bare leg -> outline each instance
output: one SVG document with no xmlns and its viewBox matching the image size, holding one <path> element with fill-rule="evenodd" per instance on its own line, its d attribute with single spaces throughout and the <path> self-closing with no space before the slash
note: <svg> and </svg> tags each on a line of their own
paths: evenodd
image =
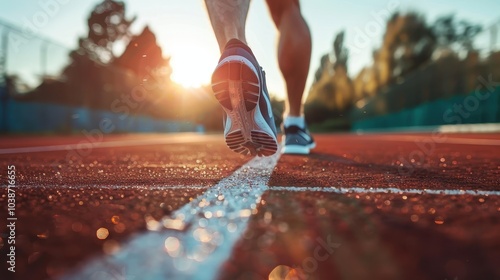
<svg viewBox="0 0 500 280">
<path fill-rule="evenodd" d="M 246 44 L 245 29 L 245 25 L 249 7 L 250 0 L 205 0 L 206 5 L 210 20 L 222 54 L 222 52 L 227 42 L 234 38 L 238 39 Z"/>
<path fill-rule="evenodd" d="M 309 70 L 312 44 L 310 32 L 308 27 L 300 12 L 300 8 L 298 0 L 266 0 L 275 24 L 279 31 L 278 58 L 279 66 L 285 80 L 286 84 L 288 99 L 285 115 L 292 116 L 301 116 L 302 112 L 302 99 Z"/>
</svg>

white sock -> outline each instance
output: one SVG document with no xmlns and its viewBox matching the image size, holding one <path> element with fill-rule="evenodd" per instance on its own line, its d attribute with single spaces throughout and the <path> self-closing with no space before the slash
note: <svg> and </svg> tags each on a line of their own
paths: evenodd
<svg viewBox="0 0 500 280">
<path fill-rule="evenodd" d="M 289 127 L 293 125 L 297 126 L 302 129 L 305 129 L 305 120 L 304 116 L 297 117 L 291 116 L 286 116 L 283 123 L 285 127 Z"/>
</svg>

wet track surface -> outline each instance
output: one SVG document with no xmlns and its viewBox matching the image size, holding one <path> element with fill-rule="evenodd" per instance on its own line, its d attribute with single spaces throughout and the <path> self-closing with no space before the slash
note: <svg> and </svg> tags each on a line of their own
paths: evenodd
<svg viewBox="0 0 500 280">
<path fill-rule="evenodd" d="M 217 279 L 291 279 L 349 279 L 500 279 L 500 143 L 498 134 L 403 134 L 357 135 L 316 135 L 318 148 L 309 156 L 282 155 L 271 169 L 268 185 L 252 210 L 244 215 L 248 219 L 227 260 L 221 259 Z M 221 136 L 182 135 L 146 135 L 108 136 L 100 142 L 90 142 L 84 137 L 8 137 L 0 140 L 1 184 L 6 185 L 7 165 L 16 164 L 17 197 L 16 216 L 16 278 L 6 270 L 4 259 L 7 253 L 7 230 L 2 226 L 1 254 L 2 266 L 0 279 L 57 279 L 87 266 L 92 259 L 115 255 L 125 248 L 128 240 L 157 228 L 156 223 L 203 195 L 252 159 L 228 151 Z M 0 220 L 7 220 L 6 191 L 0 197 L 1 207 Z M 216 212 L 208 214 L 203 204 L 195 215 L 204 215 L 204 219 L 214 219 Z M 133 272 L 108 279 L 143 279 Z M 247 178 L 249 182 L 234 181 L 234 188 L 251 187 L 252 178 Z M 172 251 L 172 244 L 165 243 L 165 254 L 178 258 Z M 438 195 L 427 190 L 444 190 Z M 479 191 L 472 194 L 459 191 Z M 106 279 L 101 274 L 94 279 Z M 29 150 L 25 147 L 42 147 Z M 332 192 L 342 188 L 342 193 Z"/>
</svg>

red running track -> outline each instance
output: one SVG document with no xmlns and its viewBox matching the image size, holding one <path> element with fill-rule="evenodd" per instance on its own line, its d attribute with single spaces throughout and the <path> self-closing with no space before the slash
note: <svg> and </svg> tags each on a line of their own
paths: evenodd
<svg viewBox="0 0 500 280">
<path fill-rule="evenodd" d="M 282 155 L 272 172 L 268 190 L 264 192 L 256 211 L 249 218 L 247 228 L 231 250 L 231 257 L 220 265 L 218 279 L 279 279 L 287 276 L 315 279 L 500 279 L 500 257 L 500 134 L 446 134 L 437 135 L 423 134 L 316 135 L 318 146 L 310 156 Z M 38 279 L 57 278 L 85 265 L 93 258 L 113 254 L 135 235 L 149 231 L 147 221 L 168 216 L 231 174 L 251 159 L 230 152 L 220 135 L 175 134 L 171 135 L 107 135 L 103 138 L 71 137 L 8 137 L 0 139 L 1 185 L 7 185 L 7 165 L 16 165 L 16 279 Z M 0 220 L 7 220 L 7 192 L 3 191 L 0 198 Z M 2 264 L 6 257 L 8 246 L 7 229 L 2 227 L 1 252 Z M 13 277 L 4 267 L 0 273 L 0 278 Z M 399 188 L 401 193 L 387 192 Z M 439 195 L 434 190 L 447 190 Z"/>
</svg>

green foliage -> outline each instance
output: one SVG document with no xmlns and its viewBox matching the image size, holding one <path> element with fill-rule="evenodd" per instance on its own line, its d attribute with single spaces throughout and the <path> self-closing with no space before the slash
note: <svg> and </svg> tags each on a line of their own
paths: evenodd
<svg viewBox="0 0 500 280">
<path fill-rule="evenodd" d="M 309 122 L 321 122 L 332 115 L 344 113 L 349 108 L 353 93 L 353 87 L 352 82 L 347 73 L 348 52 L 344 45 L 344 32 L 342 31 L 336 35 L 332 48 L 331 54 L 326 54 L 322 56 L 320 66 L 316 73 L 315 81 L 310 90 L 306 102 L 304 111 L 305 115 Z M 329 59 L 333 56 L 333 61 Z"/>
<path fill-rule="evenodd" d="M 454 14 L 450 15 L 442 16 L 436 20 L 432 29 L 435 36 L 440 44 L 446 46 L 450 46 L 456 43 L 462 47 L 467 50 L 473 50 L 473 39 L 478 33 L 482 31 L 482 26 L 478 24 L 473 24 L 468 21 L 464 20 L 457 21 Z"/>
<path fill-rule="evenodd" d="M 387 24 L 384 40 L 382 46 L 376 53 L 373 69 L 382 69 L 379 74 L 380 79 L 379 88 L 395 82 L 399 78 L 404 76 L 418 68 L 420 66 L 429 61 L 436 46 L 435 41 L 435 37 L 432 31 L 432 28 L 428 26 L 423 16 L 413 12 L 405 14 L 395 13 Z"/>
<path fill-rule="evenodd" d="M 381 47 L 373 51 L 373 64 L 362 69 L 353 82 L 347 74 L 347 66 L 348 52 L 343 46 L 344 31 L 337 34 L 334 41 L 332 53 L 322 55 L 320 65 L 315 74 L 315 80 L 309 92 L 305 107 L 305 113 L 309 122 L 319 124 L 342 115 L 347 115 L 352 108 L 356 108 L 355 104 L 363 106 L 376 96 L 389 91 L 407 80 L 417 72 L 426 77 L 448 77 L 439 71 L 450 73 L 460 72 L 463 77 L 465 64 L 459 64 L 462 68 L 456 69 L 444 62 L 435 67 L 427 67 L 438 62 L 432 59 L 440 48 L 447 48 L 452 55 L 458 50 L 456 46 L 468 51 L 470 60 L 474 61 L 474 52 L 473 39 L 482 29 L 480 25 L 473 24 L 465 20 L 457 21 L 453 15 L 440 17 L 433 25 L 429 25 L 423 16 L 415 12 L 400 13 L 396 12 L 388 19 Z M 430 100 L 434 98 L 428 94 L 439 95 L 435 90 L 421 92 L 419 84 L 407 84 L 404 92 L 406 96 L 411 95 L 405 104 L 411 104 L 417 100 Z M 467 75 L 467 78 L 454 82 L 454 93 L 449 90 L 444 91 L 440 94 L 456 94 L 468 84 L 470 79 Z M 389 104 L 375 104 L 379 110 L 385 110 Z M 432 73 L 423 73 L 432 69 Z M 322 128 L 329 127 L 322 124 Z M 425 94 L 423 98 L 418 97 Z"/>
</svg>

